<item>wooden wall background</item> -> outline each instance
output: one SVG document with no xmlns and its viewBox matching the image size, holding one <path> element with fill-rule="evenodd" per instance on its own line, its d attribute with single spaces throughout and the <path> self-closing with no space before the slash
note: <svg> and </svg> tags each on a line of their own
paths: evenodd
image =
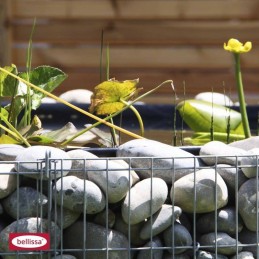
<svg viewBox="0 0 259 259">
<path fill-rule="evenodd" d="M 91 89 L 100 82 L 100 51 L 101 33 L 103 29 L 105 43 L 109 43 L 110 49 L 110 76 L 120 80 L 139 78 L 141 87 L 146 91 L 168 79 L 172 79 L 179 97 L 183 96 L 183 85 L 185 85 L 187 97 L 192 97 L 199 92 L 212 90 L 220 92 L 227 91 L 235 101 L 236 95 L 234 76 L 232 66 L 232 55 L 223 50 L 223 43 L 230 38 L 236 38 L 243 42 L 252 40 L 253 50 L 249 53 L 241 55 L 244 82 L 248 103 L 258 103 L 259 85 L 259 0 L 123 0 L 0 0 L 0 7 L 0 59 L 1 65 L 16 64 L 20 70 L 24 70 L 26 59 L 26 50 L 34 18 L 38 18 L 33 39 L 33 66 L 46 64 L 58 67 L 65 71 L 69 77 L 56 91 L 56 95 L 71 89 L 80 88 Z M 145 101 L 159 103 L 172 102 L 172 89 L 165 87 Z"/>
</svg>

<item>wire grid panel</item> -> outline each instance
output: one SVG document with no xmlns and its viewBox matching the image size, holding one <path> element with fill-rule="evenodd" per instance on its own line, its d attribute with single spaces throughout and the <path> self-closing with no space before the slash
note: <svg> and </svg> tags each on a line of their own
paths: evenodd
<svg viewBox="0 0 259 259">
<path fill-rule="evenodd" d="M 0 257 L 5 258 L 67 258 L 120 258 L 231 258 L 240 254 L 258 257 L 258 160 L 258 156 L 236 157 L 217 157 L 207 156 L 167 158 L 138 157 L 134 158 L 102 158 L 59 160 L 46 155 L 45 159 L 35 162 L 26 161 L 22 162 L 0 162 L 0 199 L 1 204 L 0 235 Z M 25 250 L 10 250 L 10 233 L 50 233 L 50 247 L 45 251 L 29 248 Z"/>
</svg>

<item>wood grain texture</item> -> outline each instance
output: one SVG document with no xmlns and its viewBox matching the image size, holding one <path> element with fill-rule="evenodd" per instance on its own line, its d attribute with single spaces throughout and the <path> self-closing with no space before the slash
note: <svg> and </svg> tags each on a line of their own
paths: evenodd
<svg viewBox="0 0 259 259">
<path fill-rule="evenodd" d="M 4 51 L 0 52 L 2 62 L 16 64 L 20 70 L 24 70 L 26 59 L 26 49 L 34 18 L 38 18 L 33 39 L 33 51 L 32 66 L 47 64 L 61 68 L 68 74 L 68 78 L 56 92 L 61 93 L 70 89 L 79 88 L 93 89 L 100 81 L 100 46 L 101 32 L 104 31 L 104 42 L 110 46 L 110 77 L 115 77 L 120 80 L 139 78 L 144 91 L 149 90 L 163 81 L 173 79 L 180 97 L 184 82 L 186 86 L 186 95 L 191 96 L 203 91 L 221 91 L 230 91 L 232 96 L 236 96 L 235 83 L 233 71 L 233 62 L 231 54 L 223 50 L 223 43 L 230 38 L 236 38 L 243 42 L 253 41 L 253 48 L 251 52 L 241 56 L 241 62 L 246 93 L 249 97 L 249 101 L 256 102 L 259 91 L 259 77 L 257 76 L 259 69 L 259 25 L 258 0 L 212 0 L 208 1 L 202 0 L 108 0 L 3 0 L 9 3 L 9 15 L 2 19 L 0 31 L 4 31 L 10 40 Z M 150 98 L 150 100 L 160 101 L 171 100 L 172 91 L 169 87 L 165 87 L 156 94 L 161 98 Z"/>
</svg>

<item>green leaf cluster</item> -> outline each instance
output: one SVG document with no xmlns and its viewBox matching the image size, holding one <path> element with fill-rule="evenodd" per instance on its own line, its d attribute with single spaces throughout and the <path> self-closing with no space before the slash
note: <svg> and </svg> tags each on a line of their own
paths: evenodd
<svg viewBox="0 0 259 259">
<path fill-rule="evenodd" d="M 35 117 L 27 124 L 26 119 L 27 113 L 37 109 L 41 104 L 42 100 L 46 95 L 35 89 L 31 88 L 23 82 L 18 80 L 12 76 L 0 70 L 0 100 L 8 98 L 11 101 L 3 108 L 1 102 L 0 125 L 1 130 L 0 133 L 0 143 L 12 142 L 25 143 L 29 144 L 26 139 L 31 137 L 35 137 L 41 128 L 41 123 L 39 122 L 39 118 Z M 28 72 L 30 73 L 19 73 L 15 65 L 5 66 L 4 69 L 11 73 L 36 85 L 47 92 L 51 92 L 63 82 L 68 77 L 65 73 L 59 69 L 49 66 L 40 66 Z M 50 142 L 49 139 L 44 142 Z M 27 109 L 28 106 L 32 109 Z"/>
</svg>

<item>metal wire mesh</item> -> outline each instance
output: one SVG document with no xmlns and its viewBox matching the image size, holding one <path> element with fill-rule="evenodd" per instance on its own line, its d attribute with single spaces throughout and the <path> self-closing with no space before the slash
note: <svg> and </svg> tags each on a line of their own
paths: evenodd
<svg viewBox="0 0 259 259">
<path fill-rule="evenodd" d="M 59 159 L 51 159 L 51 154 L 46 154 L 45 159 L 35 162 L 25 161 L 21 162 L 11 161 L 0 161 L 0 168 L 8 165 L 13 166 L 15 170 L 1 172 L 0 176 L 8 177 L 8 181 L 15 181 L 15 188 L 5 197 L 0 200 L 2 206 L 0 231 L 0 257 L 5 258 L 143 258 L 233 258 L 241 253 L 257 258 L 259 254 L 258 243 L 259 236 L 258 225 L 258 157 L 256 156 L 256 164 L 239 165 L 241 157 L 228 157 L 235 162 L 231 165 L 221 164 L 220 157 L 204 156 L 197 156 L 193 158 L 193 166 L 184 168 L 189 170 L 188 175 L 193 187 L 185 190 L 177 187 L 176 170 L 180 169 L 175 167 L 176 161 L 183 157 L 171 158 L 159 158 L 145 157 L 123 158 L 126 163 L 121 162 L 122 158 L 70 159 L 71 164 L 81 164 L 75 169 L 66 169 L 65 163 L 69 160 Z M 45 251 L 10 251 L 8 235 L 11 231 L 16 233 L 23 232 L 50 233 L 50 248 Z M 255 180 L 255 188 L 253 193 L 248 197 L 251 186 L 247 192 L 246 203 L 241 206 L 253 206 L 252 212 L 255 216 L 253 231 L 249 228 L 240 213 L 240 189 L 242 185 L 251 179 Z M 171 181 L 164 181 L 167 187 L 167 195 L 161 202 L 161 193 L 157 185 L 157 173 L 162 174 L 166 171 L 171 171 Z M 163 205 L 168 205 L 166 217 L 171 209 L 170 224 L 163 222 L 158 222 L 158 216 Z M 222 189 L 217 187 L 221 184 L 221 178 L 226 184 L 228 193 L 226 204 L 220 205 L 219 197 L 222 197 Z M 127 188 L 118 200 L 111 197 L 113 189 L 126 184 Z M 255 177 L 248 179 L 242 173 L 242 168 L 255 168 L 256 173 Z M 149 184 L 141 186 L 137 197 L 134 190 L 139 183 L 144 182 L 143 172 L 149 175 Z M 133 222 L 135 208 L 130 206 L 140 206 L 137 212 L 145 218 L 139 222 Z M 102 195 L 97 197 L 88 190 L 94 187 L 88 182 L 93 182 L 99 189 Z M 204 163 L 196 164 L 196 158 L 203 162 L 205 158 L 214 160 L 214 164 L 209 166 Z M 182 208 L 185 193 L 189 197 L 190 209 Z M 161 167 L 160 160 L 172 160 L 171 167 Z M 124 173 L 121 178 L 112 179 L 112 172 Z M 29 167 L 33 165 L 37 170 L 29 172 L 24 170 L 25 166 Z M 210 199 L 210 206 L 214 209 L 206 210 L 207 203 L 201 199 Z M 221 173 L 225 169 L 232 170 L 232 176 Z M 101 164 L 101 167 L 89 167 L 93 162 Z M 213 171 L 202 171 L 206 177 L 200 178 L 202 174 L 196 173 L 204 169 Z M 68 188 L 67 177 L 74 177 L 72 181 Z M 120 164 L 119 168 L 110 165 L 111 161 Z M 141 167 L 136 166 L 140 159 L 145 166 Z M 28 227 L 32 218 L 37 222 L 32 226 Z M 144 225 L 146 237 L 141 239 Z M 145 197 L 150 197 L 142 203 L 138 201 Z M 149 209 L 148 216 L 145 216 L 147 206 Z M 76 178 L 81 180 L 77 187 Z M 72 200 L 70 195 L 75 195 L 76 199 Z M 93 200 L 99 204 L 92 206 Z M 127 212 L 123 219 L 123 210 Z M 102 183 L 96 179 L 102 178 Z M 227 214 L 230 208 L 232 214 Z M 212 174 L 208 179 L 208 173 Z M 227 232 L 231 226 L 231 232 Z M 179 199 L 179 189 L 181 194 Z"/>
</svg>

